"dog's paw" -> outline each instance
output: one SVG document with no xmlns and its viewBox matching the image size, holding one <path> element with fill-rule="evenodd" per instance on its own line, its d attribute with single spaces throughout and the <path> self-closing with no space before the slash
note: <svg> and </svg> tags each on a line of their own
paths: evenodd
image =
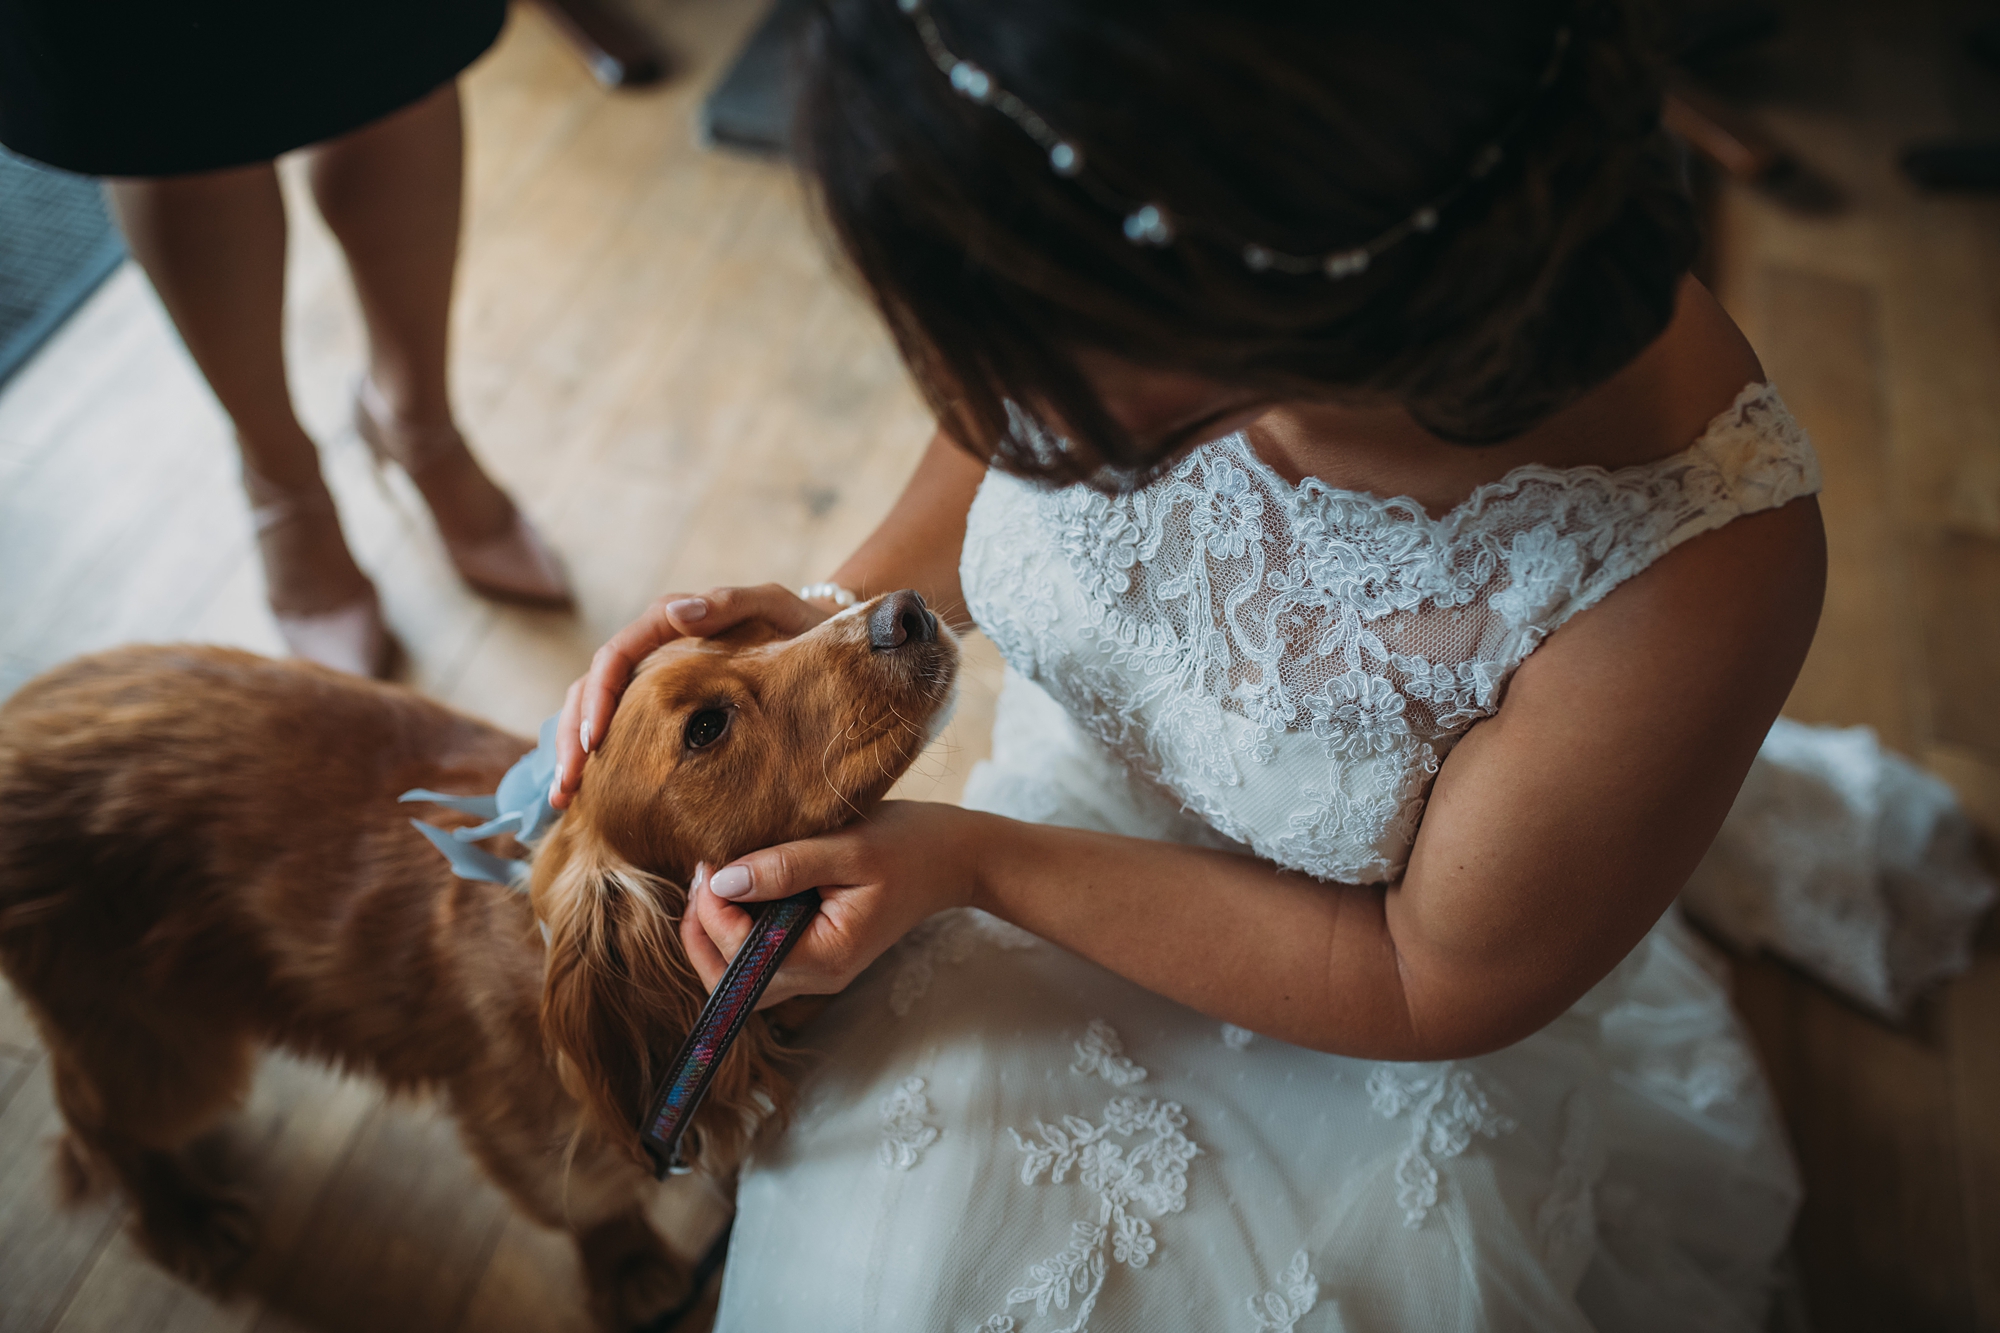
<svg viewBox="0 0 2000 1333">
<path fill-rule="evenodd" d="M 193 1284 L 212 1291 L 224 1291 L 255 1248 L 258 1232 L 257 1218 L 243 1197 L 225 1191 L 189 1191 L 147 1201 L 140 1211 L 138 1224 L 144 1248 L 158 1264 Z"/>
<path fill-rule="evenodd" d="M 674 1258 L 650 1226 L 635 1219 L 594 1232 L 581 1240 L 593 1314 L 602 1328 L 618 1333 L 648 1328 L 663 1314 L 677 1307 L 690 1293 L 691 1275 L 687 1267 Z"/>
<path fill-rule="evenodd" d="M 659 1255 L 637 1254 L 630 1256 L 595 1294 L 601 1322 L 609 1329 L 623 1331 L 649 1328 L 661 1315 L 679 1305 L 690 1293 L 689 1275 L 685 1268 L 662 1251 Z"/>
</svg>

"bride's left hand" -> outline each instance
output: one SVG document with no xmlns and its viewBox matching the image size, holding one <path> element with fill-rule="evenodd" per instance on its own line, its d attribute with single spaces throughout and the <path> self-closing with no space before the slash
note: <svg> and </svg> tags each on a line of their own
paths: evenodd
<svg viewBox="0 0 2000 1333">
<path fill-rule="evenodd" d="M 821 908 L 764 993 L 760 1009 L 797 995 L 837 993 L 910 929 L 936 912 L 970 903 L 982 840 L 993 817 L 934 802 L 885 801 L 865 819 L 832 833 L 751 853 L 721 868 L 698 870 L 680 930 L 689 958 L 706 988 L 712 991 L 748 934 L 754 919 L 742 904 L 782 899 L 813 888 L 821 894 Z"/>
</svg>

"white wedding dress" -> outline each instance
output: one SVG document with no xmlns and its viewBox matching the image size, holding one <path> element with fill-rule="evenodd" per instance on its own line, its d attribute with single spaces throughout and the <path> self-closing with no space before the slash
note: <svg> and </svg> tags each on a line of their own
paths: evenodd
<svg viewBox="0 0 2000 1333">
<path fill-rule="evenodd" d="M 1788 1149 L 1715 957 L 1672 912 L 1573 1009 L 1527 1040 L 1477 1060 L 1405 1065 L 1325 1056 L 1217 1023 L 985 915 L 968 910 L 927 922 L 848 989 L 806 1035 L 817 1055 L 794 1127 L 744 1173 L 718 1328 L 723 1333 L 1002 1333 L 1669 1330 L 1762 1328 L 1800 1191 Z M 1199 448 L 1157 484 L 1119 498 L 988 475 L 971 512 L 961 574 L 970 609 L 1010 662 L 989 761 L 969 781 L 965 803 L 1015 817 L 1243 851 L 1330 881 L 1382 882 L 1400 874 L 1437 768 L 1469 726 L 1501 707 L 1509 675 L 1546 636 L 1681 541 L 1817 490 L 1812 448 L 1769 386 L 1751 385 L 1688 451 L 1635 469 L 1522 467 L 1435 519 L 1410 502 L 1284 482 L 1236 436 Z M 1892 1012 L 1923 982 L 1962 964 L 1970 922 L 1992 893 L 1971 867 L 1949 793 L 1856 734 L 1780 726 L 1692 894 L 1731 939 L 1790 947 L 1866 1002 Z"/>
</svg>

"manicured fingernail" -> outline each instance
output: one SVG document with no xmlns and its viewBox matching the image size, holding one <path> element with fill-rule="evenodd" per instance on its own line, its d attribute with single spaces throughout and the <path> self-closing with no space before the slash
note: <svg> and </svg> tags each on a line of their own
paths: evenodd
<svg viewBox="0 0 2000 1333">
<path fill-rule="evenodd" d="M 594 729 L 592 719 L 586 716 L 580 721 L 579 736 L 582 749 L 586 754 L 590 753 L 592 744 L 592 737 Z"/>
<path fill-rule="evenodd" d="M 707 881 L 710 874 L 710 869 L 707 863 L 703 861 L 697 863 L 690 886 L 690 890 L 698 892 Z"/>
<path fill-rule="evenodd" d="M 558 797 L 562 794 L 562 787 L 560 777 L 552 783 L 549 794 L 549 801 L 552 806 Z"/>
<path fill-rule="evenodd" d="M 752 876 L 747 867 L 736 865 L 714 872 L 709 881 L 710 891 L 722 898 L 736 898 L 748 892 L 752 886 Z"/>
<path fill-rule="evenodd" d="M 707 601 L 701 598 L 687 598 L 670 602 L 666 608 L 670 615 L 679 620 L 688 622 L 697 621 L 705 617 L 709 609 Z"/>
</svg>

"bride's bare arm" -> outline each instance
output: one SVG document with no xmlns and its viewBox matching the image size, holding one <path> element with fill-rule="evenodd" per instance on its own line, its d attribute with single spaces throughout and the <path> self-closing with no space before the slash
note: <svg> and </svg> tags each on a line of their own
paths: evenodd
<svg viewBox="0 0 2000 1333">
<path fill-rule="evenodd" d="M 1442 767 L 1404 878 L 1396 887 L 1328 886 L 1244 857 L 1128 838 L 1029 825 L 943 806 L 893 805 L 841 834 L 753 854 L 701 884 L 683 933 L 700 970 L 720 974 L 722 947 L 733 951 L 749 920 L 734 902 L 822 887 L 826 907 L 772 995 L 838 989 L 921 916 L 961 901 L 980 906 L 1197 1010 L 1295 1044 L 1374 1059 L 1441 1059 L 1487 1051 L 1521 1038 L 1556 1016 L 1613 967 L 1667 907 L 1713 836 L 1801 664 L 1817 618 L 1824 568 L 1818 510 L 1811 499 L 1737 521 L 1677 549 L 1561 630 L 1515 674 L 1499 714 L 1471 729 Z"/>
</svg>

